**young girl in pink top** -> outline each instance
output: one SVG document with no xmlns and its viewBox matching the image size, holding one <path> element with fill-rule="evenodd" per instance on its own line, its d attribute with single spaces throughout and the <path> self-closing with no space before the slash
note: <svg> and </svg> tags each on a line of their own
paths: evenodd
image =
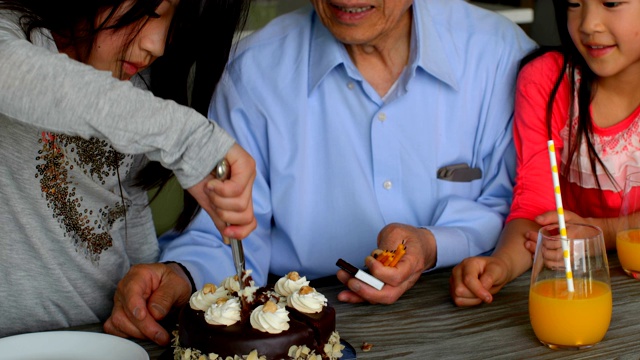
<svg viewBox="0 0 640 360">
<path fill-rule="evenodd" d="M 495 252 L 489 257 L 472 257 L 466 259 L 452 270 L 450 295 L 458 306 L 470 306 L 492 301 L 494 295 L 506 284 L 530 268 L 538 230 L 541 226 L 557 222 L 551 173 L 546 143 L 549 138 L 555 142 L 566 221 L 595 224 L 603 229 L 607 248 L 615 248 L 615 225 L 621 203 L 624 180 L 627 174 L 640 170 L 640 57 L 640 1 L 606 2 L 599 0 L 554 0 L 556 19 L 562 44 L 560 48 L 542 49 L 533 54 L 522 68 L 518 78 L 515 109 L 514 140 L 517 152 L 517 172 L 511 211 Z"/>
</svg>

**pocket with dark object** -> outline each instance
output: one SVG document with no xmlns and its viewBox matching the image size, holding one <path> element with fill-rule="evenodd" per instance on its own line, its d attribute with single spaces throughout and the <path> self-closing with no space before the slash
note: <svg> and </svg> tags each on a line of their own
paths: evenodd
<svg viewBox="0 0 640 360">
<path fill-rule="evenodd" d="M 462 163 L 461 164 L 457 164 L 445 166 L 441 168 L 437 171 L 437 178 L 443 180 L 455 182 L 470 182 L 474 180 L 482 178 L 482 172 L 480 168 L 471 168 L 468 164 Z"/>
</svg>

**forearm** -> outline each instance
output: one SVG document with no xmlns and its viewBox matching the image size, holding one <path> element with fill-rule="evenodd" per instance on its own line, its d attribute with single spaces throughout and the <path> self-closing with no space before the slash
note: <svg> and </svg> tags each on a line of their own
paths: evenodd
<svg viewBox="0 0 640 360">
<path fill-rule="evenodd" d="M 541 227 L 533 221 L 522 219 L 514 219 L 506 224 L 501 234 L 495 250 L 491 256 L 501 259 L 507 265 L 508 273 L 508 281 L 511 281 L 531 268 L 532 264 L 532 255 L 524 246 L 526 239 L 525 235 L 527 231 L 537 231 Z"/>
<path fill-rule="evenodd" d="M 192 109 L 153 96 L 150 92 L 135 88 L 128 82 L 116 80 L 108 73 L 70 59 L 66 55 L 58 54 L 16 38 L 12 39 L 0 33 L 0 112 L 18 122 L 26 123 L 45 130 L 88 138 L 93 137 L 106 140 L 118 151 L 129 154 L 145 154 L 151 159 L 174 171 L 183 187 L 190 187 L 202 180 L 235 142 L 228 134 Z"/>
<path fill-rule="evenodd" d="M 620 218 L 585 218 L 585 221 L 589 224 L 597 226 L 601 228 L 603 232 L 606 247 L 609 251 L 616 248 L 616 239 L 617 231 L 620 225 Z"/>
</svg>

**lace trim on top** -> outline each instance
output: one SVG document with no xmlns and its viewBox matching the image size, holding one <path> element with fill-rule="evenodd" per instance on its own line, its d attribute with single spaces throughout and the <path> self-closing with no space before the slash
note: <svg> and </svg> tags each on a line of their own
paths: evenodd
<svg viewBox="0 0 640 360">
<path fill-rule="evenodd" d="M 589 135 L 597 153 L 613 177 L 616 183 L 611 180 L 600 166 L 596 167 L 596 175 L 600 183 L 601 189 L 617 192 L 623 189 L 626 175 L 630 173 L 640 171 L 640 121 L 640 108 L 638 106 L 630 116 L 612 127 L 600 128 L 593 123 L 594 132 Z M 567 173 L 567 180 L 584 188 L 597 189 L 596 177 L 592 176 L 586 141 L 583 137 L 581 141 L 578 157 L 580 167 L 576 166 L 576 156 Z M 578 72 L 576 75 L 574 97 L 571 122 L 569 120 L 559 134 L 564 144 L 561 158 L 562 168 L 566 170 L 569 148 L 569 125 L 575 137 L 578 121 L 577 89 L 580 79 Z"/>
</svg>

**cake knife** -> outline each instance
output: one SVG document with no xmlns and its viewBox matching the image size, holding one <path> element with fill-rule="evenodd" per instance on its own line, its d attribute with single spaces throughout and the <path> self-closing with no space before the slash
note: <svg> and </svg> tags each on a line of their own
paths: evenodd
<svg viewBox="0 0 640 360">
<path fill-rule="evenodd" d="M 242 244 L 240 240 L 234 238 L 230 238 L 223 236 L 224 242 L 231 245 L 232 254 L 235 267 L 238 279 L 240 290 L 244 290 L 243 275 L 245 268 L 245 262 L 243 248 Z M 215 174 L 216 178 L 224 181 L 230 177 L 230 173 L 229 164 L 226 159 L 222 159 L 217 165 L 215 170 Z"/>
</svg>

